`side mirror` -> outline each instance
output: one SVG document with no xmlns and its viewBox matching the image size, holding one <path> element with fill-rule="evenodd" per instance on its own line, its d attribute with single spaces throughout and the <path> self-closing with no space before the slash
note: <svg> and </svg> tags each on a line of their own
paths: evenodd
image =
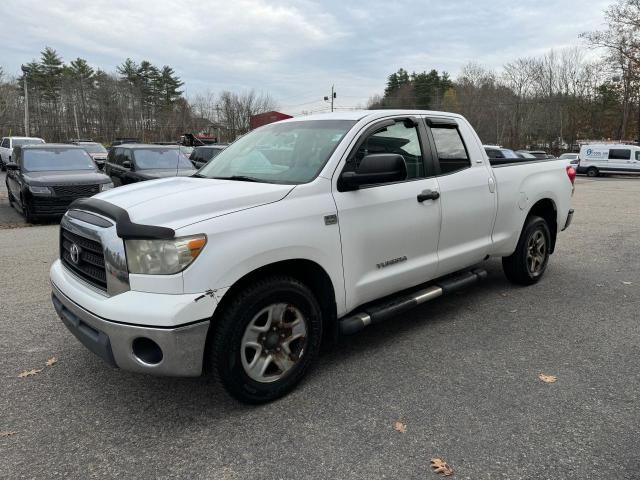
<svg viewBox="0 0 640 480">
<path fill-rule="evenodd" d="M 127 169 L 131 169 L 132 167 L 132 162 L 128 160 L 124 160 L 126 161 L 123 161 L 122 166 Z"/>
<path fill-rule="evenodd" d="M 12 163 L 8 163 L 5 165 L 7 170 L 19 170 L 19 167 L 17 163 L 11 162 Z"/>
<path fill-rule="evenodd" d="M 345 172 L 340 176 L 339 186 L 341 191 L 347 191 L 356 190 L 363 185 L 404 181 L 407 177 L 407 167 L 403 156 L 398 154 L 381 153 L 366 155 L 361 161 L 356 171 Z"/>
</svg>

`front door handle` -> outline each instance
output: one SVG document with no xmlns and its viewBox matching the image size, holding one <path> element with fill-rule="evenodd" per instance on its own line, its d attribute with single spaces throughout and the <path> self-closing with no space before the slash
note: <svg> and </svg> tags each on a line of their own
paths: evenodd
<svg viewBox="0 0 640 480">
<path fill-rule="evenodd" d="M 418 194 L 417 199 L 418 202 L 421 203 L 427 200 L 437 200 L 440 196 L 440 192 L 428 189 L 427 189 Z"/>
</svg>

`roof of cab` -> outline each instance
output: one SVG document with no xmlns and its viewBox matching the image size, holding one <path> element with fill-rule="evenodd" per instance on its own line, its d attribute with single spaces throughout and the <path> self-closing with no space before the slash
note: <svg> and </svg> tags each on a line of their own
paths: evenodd
<svg viewBox="0 0 640 480">
<path fill-rule="evenodd" d="M 445 116 L 449 117 L 462 118 L 459 114 L 448 112 L 421 110 L 397 109 L 381 109 L 377 110 L 351 110 L 327 113 L 318 113 L 306 116 L 300 116 L 289 119 L 283 120 L 277 123 L 293 122 L 298 121 L 329 120 L 345 120 L 358 121 L 367 118 L 373 119 L 391 116 L 404 115 L 410 116 L 415 115 L 422 115 Z"/>
</svg>

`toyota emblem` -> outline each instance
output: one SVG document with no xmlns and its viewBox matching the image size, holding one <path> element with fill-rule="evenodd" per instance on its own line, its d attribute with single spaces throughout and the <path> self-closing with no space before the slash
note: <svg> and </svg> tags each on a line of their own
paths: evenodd
<svg viewBox="0 0 640 480">
<path fill-rule="evenodd" d="M 77 265 L 80 261 L 80 257 L 81 251 L 80 247 L 75 243 L 74 242 L 71 246 L 69 251 L 72 262 Z"/>
</svg>

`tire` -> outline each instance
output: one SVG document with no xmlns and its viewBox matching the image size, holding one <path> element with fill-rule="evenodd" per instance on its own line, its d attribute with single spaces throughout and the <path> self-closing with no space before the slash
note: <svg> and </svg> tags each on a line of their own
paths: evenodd
<svg viewBox="0 0 640 480">
<path fill-rule="evenodd" d="M 258 404 L 269 402 L 281 397 L 291 391 L 306 374 L 319 352 L 322 335 L 322 323 L 321 310 L 315 297 L 308 287 L 295 278 L 286 276 L 272 276 L 253 283 L 237 294 L 224 307 L 211 333 L 209 360 L 209 366 L 230 395 L 243 403 Z"/>
<path fill-rule="evenodd" d="M 14 208 L 14 199 L 12 194 L 9 188 L 8 183 L 6 186 L 7 190 L 7 194 L 9 205 L 10 207 Z"/>
<path fill-rule="evenodd" d="M 531 285 L 538 282 L 542 277 L 547 267 L 550 254 L 551 236 L 549 228 L 546 222 L 543 218 L 536 216 L 529 216 L 526 221 L 519 239 L 515 252 L 510 257 L 503 257 L 502 262 L 504 274 L 510 282 L 520 285 Z"/>
<path fill-rule="evenodd" d="M 589 177 L 595 177 L 599 176 L 599 171 L 597 168 L 593 167 L 589 167 L 586 172 L 586 175 Z"/>
<path fill-rule="evenodd" d="M 28 202 L 24 200 L 24 196 L 21 196 L 22 214 L 24 218 L 26 223 L 33 224 L 31 223 L 36 223 L 37 219 L 37 217 L 32 213 L 31 208 Z"/>
</svg>

